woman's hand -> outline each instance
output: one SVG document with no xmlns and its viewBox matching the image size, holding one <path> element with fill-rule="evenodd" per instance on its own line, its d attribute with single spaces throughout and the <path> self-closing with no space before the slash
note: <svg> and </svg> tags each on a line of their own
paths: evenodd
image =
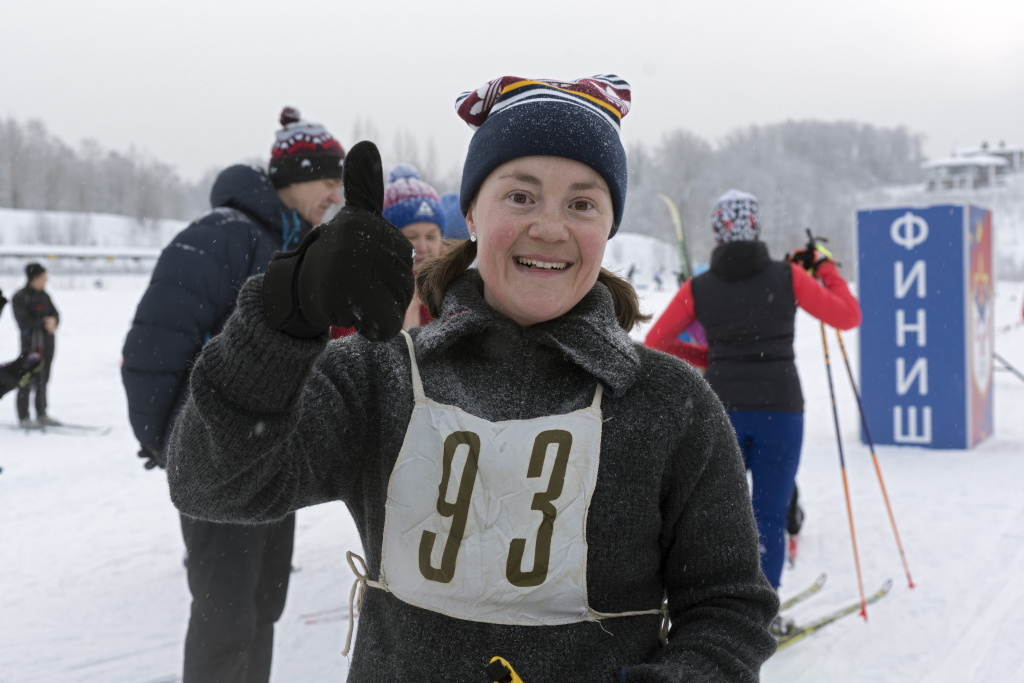
<svg viewBox="0 0 1024 683">
<path fill-rule="evenodd" d="M 369 340 L 382 341 L 393 338 L 400 330 L 414 290 L 412 247 L 403 234 L 382 217 L 384 186 L 379 152 L 373 143 L 363 141 L 354 146 L 345 159 L 343 176 L 346 205 L 331 221 L 312 230 L 295 251 L 276 254 L 264 278 L 262 299 L 267 322 L 273 327 L 297 337 L 309 338 L 321 335 L 330 327 L 353 327 Z"/>
</svg>

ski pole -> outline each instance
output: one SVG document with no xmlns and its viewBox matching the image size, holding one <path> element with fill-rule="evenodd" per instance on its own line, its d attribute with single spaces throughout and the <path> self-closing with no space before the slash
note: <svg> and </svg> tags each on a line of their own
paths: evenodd
<svg viewBox="0 0 1024 683">
<path fill-rule="evenodd" d="M 997 353 L 993 352 L 994 359 L 1001 364 L 1001 367 L 995 368 L 998 369 L 1010 372 L 1023 381 L 1024 381 L 1024 375 L 1001 356 Z"/>
<path fill-rule="evenodd" d="M 841 470 L 848 517 L 851 533 L 851 537 L 861 603 L 860 616 L 867 620 L 866 601 L 864 593 L 863 584 L 855 534 L 851 500 L 849 490 L 842 444 L 835 394 L 824 322 L 820 322 L 821 333 L 832 406 Z"/>
<path fill-rule="evenodd" d="M 836 329 L 836 334 L 853 392 L 856 398 L 864 433 L 870 449 L 872 459 L 891 524 L 900 556 L 904 567 L 910 590 L 915 587 L 899 534 L 885 486 L 866 418 L 860 394 L 854 379 L 851 366 L 840 331 Z"/>
</svg>

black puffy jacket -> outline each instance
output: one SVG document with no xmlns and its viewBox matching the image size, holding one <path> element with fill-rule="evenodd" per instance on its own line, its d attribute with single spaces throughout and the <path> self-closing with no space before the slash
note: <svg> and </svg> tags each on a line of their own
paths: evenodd
<svg viewBox="0 0 1024 683">
<path fill-rule="evenodd" d="M 311 228 L 295 211 L 285 206 L 265 173 L 256 167 L 237 165 L 227 168 L 218 176 L 211 191 L 212 210 L 183 229 L 160 254 L 149 285 L 140 302 L 123 349 L 122 380 L 126 391 L 130 423 L 139 442 L 149 450 L 161 454 L 165 436 L 171 432 L 172 422 L 184 398 L 190 364 L 208 339 L 217 334 L 234 308 L 237 292 L 248 276 L 265 271 L 275 251 L 293 249 Z"/>
</svg>

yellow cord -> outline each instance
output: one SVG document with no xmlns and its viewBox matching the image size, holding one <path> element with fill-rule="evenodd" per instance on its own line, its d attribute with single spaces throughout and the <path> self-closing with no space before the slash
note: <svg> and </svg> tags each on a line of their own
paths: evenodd
<svg viewBox="0 0 1024 683">
<path fill-rule="evenodd" d="M 493 657 L 490 661 L 490 663 L 499 662 L 503 664 L 507 669 L 511 676 L 511 678 L 505 678 L 493 683 L 523 683 L 522 679 L 521 679 L 509 663 L 501 657 Z"/>
</svg>

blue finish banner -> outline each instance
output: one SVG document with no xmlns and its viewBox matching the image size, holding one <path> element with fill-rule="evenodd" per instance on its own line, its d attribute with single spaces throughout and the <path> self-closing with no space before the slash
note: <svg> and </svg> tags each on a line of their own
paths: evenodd
<svg viewBox="0 0 1024 683">
<path fill-rule="evenodd" d="M 968 271 L 967 206 L 944 205 L 924 208 L 905 208 L 858 211 L 859 291 L 863 315 L 860 337 L 861 361 L 861 387 L 865 412 L 873 440 L 880 444 L 915 445 L 937 448 L 965 448 L 972 445 L 967 347 L 966 286 Z"/>
</svg>

